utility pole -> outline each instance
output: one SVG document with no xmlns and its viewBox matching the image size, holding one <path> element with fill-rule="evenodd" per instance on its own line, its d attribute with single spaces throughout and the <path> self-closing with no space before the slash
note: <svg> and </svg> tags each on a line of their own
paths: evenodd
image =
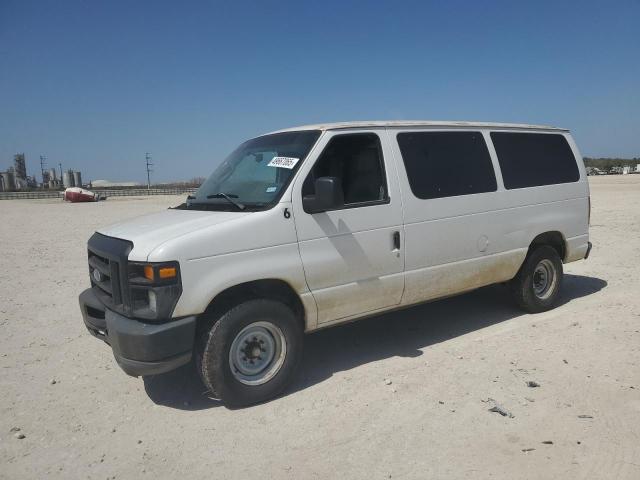
<svg viewBox="0 0 640 480">
<path fill-rule="evenodd" d="M 40 155 L 41 174 L 42 176 L 43 188 L 45 188 L 45 184 L 44 186 L 45 180 L 45 173 L 46 156 L 42 155 Z"/>
<path fill-rule="evenodd" d="M 150 167 L 154 165 L 150 162 L 151 158 L 151 154 L 148 152 L 145 153 L 146 167 L 147 175 L 147 179 L 148 195 L 150 192 L 150 173 L 153 171 Z"/>
</svg>

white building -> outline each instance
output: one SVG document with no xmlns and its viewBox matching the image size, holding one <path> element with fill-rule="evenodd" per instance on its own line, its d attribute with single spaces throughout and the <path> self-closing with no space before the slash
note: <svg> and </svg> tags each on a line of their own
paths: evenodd
<svg viewBox="0 0 640 480">
<path fill-rule="evenodd" d="M 101 187 L 99 188 L 120 187 L 137 187 L 142 185 L 137 182 L 113 182 L 106 180 L 96 180 L 91 182 L 91 186 L 94 188 Z"/>
</svg>

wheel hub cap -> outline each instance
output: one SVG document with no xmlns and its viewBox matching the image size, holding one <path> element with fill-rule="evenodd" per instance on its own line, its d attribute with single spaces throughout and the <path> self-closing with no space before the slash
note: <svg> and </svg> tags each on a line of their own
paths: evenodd
<svg viewBox="0 0 640 480">
<path fill-rule="evenodd" d="M 533 289 L 536 296 L 541 299 L 546 299 L 552 294 L 555 287 L 556 275 L 555 267 L 551 261 L 547 259 L 544 259 L 539 262 L 534 271 L 533 278 Z"/>
<path fill-rule="evenodd" d="M 237 380 L 246 385 L 259 385 L 267 382 L 280 370 L 286 355 L 286 340 L 281 330 L 275 325 L 269 322 L 262 321 L 251 324 L 244 328 L 236 335 L 229 352 L 229 363 L 232 373 Z"/>
</svg>

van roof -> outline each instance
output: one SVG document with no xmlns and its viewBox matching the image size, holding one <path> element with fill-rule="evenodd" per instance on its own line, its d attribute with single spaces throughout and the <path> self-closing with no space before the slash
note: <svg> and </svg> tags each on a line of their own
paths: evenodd
<svg viewBox="0 0 640 480">
<path fill-rule="evenodd" d="M 411 127 L 409 128 L 421 127 L 450 128 L 448 127 L 511 129 L 569 131 L 566 129 L 541 125 L 520 124 L 510 123 L 477 122 L 457 121 L 428 121 L 406 120 L 396 120 L 394 121 L 362 121 L 342 122 L 326 123 L 300 126 L 296 127 L 279 130 L 271 133 L 278 133 L 290 131 L 309 130 L 329 130 L 358 128 L 379 127 Z"/>
</svg>

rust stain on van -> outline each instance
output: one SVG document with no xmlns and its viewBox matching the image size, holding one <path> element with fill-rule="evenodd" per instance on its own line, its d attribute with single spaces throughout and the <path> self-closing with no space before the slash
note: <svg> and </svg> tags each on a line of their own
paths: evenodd
<svg viewBox="0 0 640 480">
<path fill-rule="evenodd" d="M 318 307 L 318 323 L 326 323 L 380 309 L 399 305 L 401 299 L 400 294 L 402 290 L 402 274 L 396 274 L 386 277 L 376 277 L 313 293 Z"/>
<path fill-rule="evenodd" d="M 406 295 L 403 303 L 413 303 L 464 292 L 484 286 L 509 280 L 514 277 L 521 265 L 526 255 L 526 250 L 518 250 L 471 260 L 438 266 L 411 272 L 407 272 L 406 281 Z"/>
</svg>

